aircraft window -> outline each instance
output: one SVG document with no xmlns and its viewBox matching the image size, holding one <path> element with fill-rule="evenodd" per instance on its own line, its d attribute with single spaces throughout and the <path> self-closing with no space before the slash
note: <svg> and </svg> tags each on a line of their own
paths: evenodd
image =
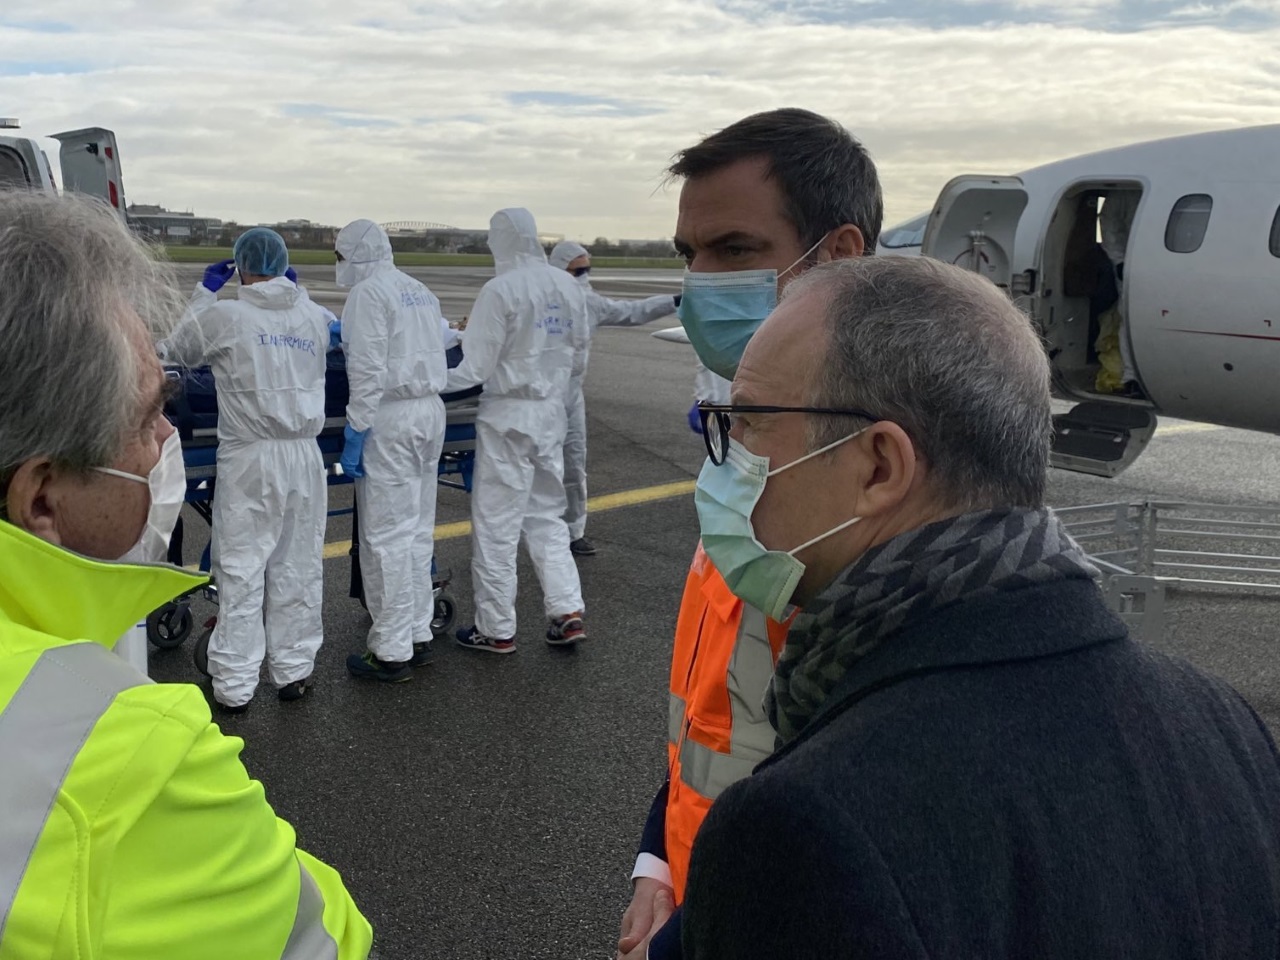
<svg viewBox="0 0 1280 960">
<path fill-rule="evenodd" d="M 1269 245 L 1271 254 L 1275 257 L 1280 258 L 1280 209 L 1278 209 L 1272 223 L 1270 234 Z"/>
<path fill-rule="evenodd" d="M 928 213 L 883 232 L 879 241 L 882 246 L 889 249 L 897 249 L 921 246 L 929 217 Z"/>
<path fill-rule="evenodd" d="M 1203 242 L 1207 229 L 1213 204 L 1212 197 L 1202 194 L 1184 196 L 1175 203 L 1166 227 L 1165 244 L 1167 249 L 1176 253 L 1192 253 L 1199 249 Z"/>
</svg>

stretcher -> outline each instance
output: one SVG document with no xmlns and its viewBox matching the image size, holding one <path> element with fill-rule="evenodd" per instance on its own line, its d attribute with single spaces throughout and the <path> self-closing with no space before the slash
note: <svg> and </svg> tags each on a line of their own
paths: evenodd
<svg viewBox="0 0 1280 960">
<path fill-rule="evenodd" d="M 213 375 L 208 367 L 166 371 L 178 385 L 164 412 L 179 432 L 186 471 L 186 502 L 211 528 L 217 476 L 217 401 Z M 442 485 L 471 492 L 476 440 L 475 422 L 480 388 L 442 396 L 446 409 L 446 433 L 436 479 Z M 339 463 L 343 447 L 348 388 L 344 356 L 339 350 L 328 353 L 325 398 L 326 422 L 317 440 L 325 466 L 327 486 L 341 486 L 354 481 L 342 473 Z M 183 597 L 160 608 L 147 617 L 147 640 L 163 650 L 181 646 L 193 631 L 194 624 L 189 597 Z M 432 628 L 436 633 L 445 631 L 453 620 L 454 606 L 446 592 L 451 577 L 438 571 L 433 558 L 432 571 L 435 612 Z M 358 544 L 358 516 L 355 506 L 328 510 L 328 516 L 352 515 L 351 577 L 350 596 L 364 603 Z M 203 626 L 195 652 L 196 666 L 207 674 L 206 649 L 216 618 L 210 618 Z M 183 527 L 180 519 L 170 543 L 168 562 L 184 565 Z M 199 557 L 198 568 L 207 573 L 211 568 L 211 539 Z M 205 599 L 217 603 L 217 585 L 213 582 L 204 588 Z M 448 352 L 450 368 L 461 362 L 461 350 L 457 346 Z"/>
</svg>

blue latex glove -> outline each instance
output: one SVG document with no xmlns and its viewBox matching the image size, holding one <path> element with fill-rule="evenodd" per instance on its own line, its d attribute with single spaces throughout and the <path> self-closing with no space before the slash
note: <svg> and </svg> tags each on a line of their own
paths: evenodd
<svg viewBox="0 0 1280 960">
<path fill-rule="evenodd" d="M 209 266 L 205 270 L 202 283 L 210 292 L 217 293 L 235 274 L 235 260 L 227 259 Z"/>
<path fill-rule="evenodd" d="M 362 466 L 362 459 L 363 447 L 368 431 L 356 431 L 348 424 L 344 429 L 344 446 L 340 461 L 344 475 L 359 479 L 365 476 Z"/>
<path fill-rule="evenodd" d="M 688 422 L 691 430 L 698 435 L 703 435 L 703 430 L 697 402 L 690 409 L 688 415 Z"/>
<path fill-rule="evenodd" d="M 329 351 L 340 349 L 341 343 L 341 325 L 340 320 L 336 319 L 329 323 Z"/>
<path fill-rule="evenodd" d="M 285 278 L 296 284 L 297 282 L 297 275 L 295 270 L 291 267 L 289 267 L 284 274 Z"/>
</svg>

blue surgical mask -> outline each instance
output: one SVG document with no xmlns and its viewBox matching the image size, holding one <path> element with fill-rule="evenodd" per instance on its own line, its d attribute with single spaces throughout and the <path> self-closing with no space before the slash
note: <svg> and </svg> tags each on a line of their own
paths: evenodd
<svg viewBox="0 0 1280 960">
<path fill-rule="evenodd" d="M 724 272 L 688 272 L 684 275 L 681 299 L 677 314 L 700 360 L 708 369 L 727 380 L 732 380 L 747 342 L 777 304 L 779 274 L 774 269 Z M 825 239 L 825 235 L 781 274 L 787 274 L 811 255 Z"/>
<path fill-rule="evenodd" d="M 807 567 L 796 555 L 859 522 L 861 518 L 855 517 L 789 551 L 768 550 L 756 537 L 751 518 L 770 478 L 847 443 L 863 431 L 859 431 L 771 471 L 767 458 L 752 454 L 731 438 L 724 463 L 718 467 L 708 458 L 699 476 L 695 491 L 695 500 L 704 550 L 734 595 L 776 621 L 783 621 L 795 590 Z"/>
</svg>

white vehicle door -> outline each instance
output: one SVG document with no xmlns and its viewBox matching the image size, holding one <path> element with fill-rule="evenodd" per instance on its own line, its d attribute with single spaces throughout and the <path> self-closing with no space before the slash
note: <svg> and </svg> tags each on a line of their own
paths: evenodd
<svg viewBox="0 0 1280 960">
<path fill-rule="evenodd" d="M 47 161 L 35 141 L 22 137 L 0 136 L 0 188 L 9 187 L 28 187 L 50 191 L 55 188 L 47 169 Z"/>
<path fill-rule="evenodd" d="M 86 194 L 106 201 L 121 217 L 125 217 L 125 200 L 118 149 L 114 133 L 103 128 L 93 127 L 52 135 L 61 143 L 60 162 L 64 190 Z"/>
<path fill-rule="evenodd" d="M 966 175 L 953 179 L 942 190 L 926 225 L 921 250 L 922 254 L 982 274 L 1007 291 L 1012 280 L 1014 243 L 1019 221 L 1028 201 L 1027 191 L 1018 177 Z"/>
</svg>

